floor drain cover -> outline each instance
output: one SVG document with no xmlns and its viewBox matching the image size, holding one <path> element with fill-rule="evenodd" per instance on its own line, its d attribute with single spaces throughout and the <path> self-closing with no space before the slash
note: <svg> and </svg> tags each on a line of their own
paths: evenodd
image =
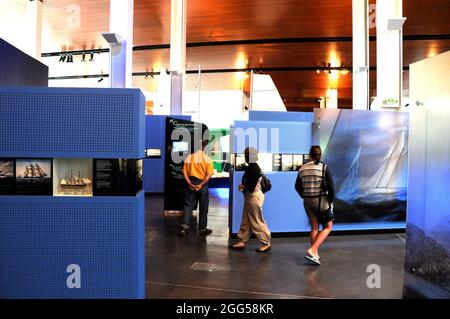
<svg viewBox="0 0 450 319">
<path fill-rule="evenodd" d="M 199 262 L 195 262 L 191 265 L 190 269 L 192 270 L 199 271 L 204 271 L 211 272 L 219 270 L 219 266 L 218 268 L 217 265 L 209 263 Z"/>
</svg>

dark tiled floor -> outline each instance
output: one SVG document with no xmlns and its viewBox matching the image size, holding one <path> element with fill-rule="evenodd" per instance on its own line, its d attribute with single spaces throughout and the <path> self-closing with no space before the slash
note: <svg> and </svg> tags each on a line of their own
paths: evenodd
<svg viewBox="0 0 450 319">
<path fill-rule="evenodd" d="M 258 244 L 256 240 L 251 240 L 246 251 L 229 251 L 228 246 L 228 202 L 225 197 L 212 194 L 210 202 L 209 225 L 215 232 L 206 238 L 191 233 L 185 238 L 177 237 L 178 217 L 163 215 L 163 197 L 154 195 L 146 197 L 146 292 L 147 298 L 280 298 L 402 298 L 404 250 L 404 235 L 391 234 L 371 235 L 331 236 L 320 251 L 322 266 L 314 267 L 304 261 L 303 254 L 308 245 L 308 237 L 282 238 L 274 238 L 272 252 L 260 255 L 254 252 Z M 378 264 L 381 268 L 381 289 L 367 289 L 366 280 L 369 275 L 366 271 L 369 264 Z M 198 268 L 208 268 L 204 270 L 195 270 L 191 268 L 196 261 Z"/>
</svg>

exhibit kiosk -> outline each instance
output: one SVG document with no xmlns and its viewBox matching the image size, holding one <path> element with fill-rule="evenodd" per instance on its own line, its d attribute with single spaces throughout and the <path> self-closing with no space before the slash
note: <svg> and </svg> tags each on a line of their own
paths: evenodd
<svg viewBox="0 0 450 319">
<path fill-rule="evenodd" d="M 378 112 L 351 110 L 315 109 L 315 113 L 250 111 L 249 121 L 236 121 L 232 129 L 231 159 L 234 169 L 231 173 L 229 219 L 230 235 L 235 236 L 239 230 L 242 216 L 243 196 L 238 189 L 243 173 L 244 149 L 250 146 L 255 147 L 259 153 L 258 162 L 264 173 L 272 183 L 272 189 L 265 195 L 264 216 L 272 233 L 292 234 L 310 231 L 309 221 L 303 207 L 303 202 L 294 188 L 299 167 L 309 160 L 308 156 L 310 145 L 321 145 L 323 155 L 322 160 L 327 164 L 334 178 L 336 193 L 334 208 L 336 219 L 333 229 L 337 231 L 362 231 L 401 230 L 405 229 L 406 204 L 408 113 L 382 111 Z"/>
<path fill-rule="evenodd" d="M 0 205 L 0 298 L 145 298 L 144 209 L 144 194 L 141 190 L 142 180 L 142 167 L 141 160 L 144 156 L 144 95 L 137 89 L 27 88 L 2 88 L 0 92 Z"/>
<path fill-rule="evenodd" d="M 145 157 L 143 161 L 143 188 L 146 193 L 163 193 L 164 191 L 165 154 L 166 142 L 166 119 L 170 116 L 164 115 L 145 115 Z M 171 118 L 183 120 L 191 120 L 191 116 L 177 115 L 173 115 Z"/>
</svg>

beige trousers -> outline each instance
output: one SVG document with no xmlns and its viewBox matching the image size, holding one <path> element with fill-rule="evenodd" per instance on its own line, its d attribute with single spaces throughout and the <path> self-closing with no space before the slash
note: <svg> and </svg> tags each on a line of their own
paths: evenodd
<svg viewBox="0 0 450 319">
<path fill-rule="evenodd" d="M 256 236 L 263 244 L 267 245 L 271 245 L 271 234 L 263 217 L 262 212 L 262 208 L 264 201 L 264 194 L 259 190 L 252 193 L 246 193 L 244 197 L 244 203 L 242 221 L 237 237 L 243 242 L 247 242 L 250 238 L 252 231 Z"/>
</svg>

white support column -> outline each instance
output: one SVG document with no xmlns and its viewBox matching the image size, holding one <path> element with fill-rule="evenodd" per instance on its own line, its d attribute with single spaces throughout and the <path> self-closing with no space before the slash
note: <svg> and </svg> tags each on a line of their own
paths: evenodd
<svg viewBox="0 0 450 319">
<path fill-rule="evenodd" d="M 402 26 L 405 18 L 402 18 L 402 0 L 377 0 L 376 8 L 377 46 L 377 103 L 374 104 L 375 108 L 382 108 L 389 107 L 397 109 L 401 106 L 402 92 L 402 75 L 403 71 L 402 44 Z"/>
<path fill-rule="evenodd" d="M 186 14 L 187 0 L 171 0 L 171 27 L 170 50 L 170 70 L 172 79 L 171 82 L 171 103 L 170 101 L 171 114 L 176 115 L 182 114 L 183 110 L 183 97 L 185 89 L 185 78 L 186 56 Z"/>
<path fill-rule="evenodd" d="M 41 59 L 41 50 L 42 28 L 42 9 L 43 5 L 42 0 L 28 0 L 27 3 L 27 18 L 26 22 L 27 26 L 27 54 L 40 61 Z"/>
<path fill-rule="evenodd" d="M 326 100 L 325 104 L 327 109 L 331 108 L 336 109 L 338 108 L 338 89 L 336 88 L 328 88 L 326 92 Z"/>
<path fill-rule="evenodd" d="M 352 42 L 353 50 L 353 109 L 358 109 L 369 110 L 369 34 L 368 11 L 368 0 L 353 0 L 352 3 L 353 38 Z"/>
<path fill-rule="evenodd" d="M 134 0 L 110 0 L 110 32 L 120 36 L 120 44 L 110 46 L 111 51 L 110 76 L 110 81 L 111 87 L 120 88 L 128 88 L 132 87 L 132 59 L 133 37 L 134 2 Z"/>
</svg>

